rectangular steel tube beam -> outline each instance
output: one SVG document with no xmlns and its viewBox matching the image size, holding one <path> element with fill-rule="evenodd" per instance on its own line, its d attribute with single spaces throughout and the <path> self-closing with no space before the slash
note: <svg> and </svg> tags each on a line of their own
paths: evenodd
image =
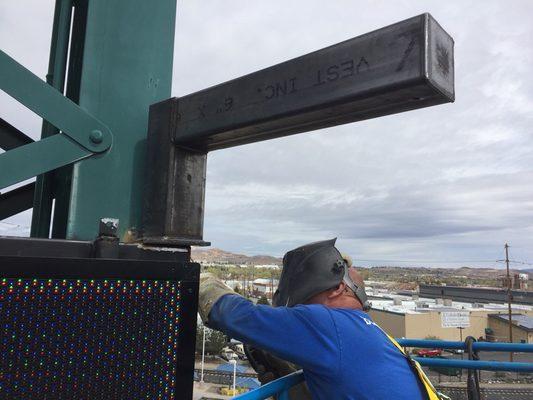
<svg viewBox="0 0 533 400">
<path fill-rule="evenodd" d="M 35 188 L 35 182 L 30 183 L 5 193 L 0 193 L 0 221 L 14 215 L 26 210 L 32 208 Z"/>
<path fill-rule="evenodd" d="M 259 141 L 434 105 L 454 101 L 454 75 L 453 40 L 429 14 L 424 14 L 245 76 L 171 101 L 177 103 L 175 119 L 174 140 L 176 144 L 207 151 Z"/>
<path fill-rule="evenodd" d="M 143 222 L 143 240 L 144 244 L 171 245 L 208 245 L 202 240 L 204 216 L 207 153 L 194 151 L 167 145 L 172 141 L 169 119 L 173 112 L 172 103 L 163 102 L 153 105 L 150 109 L 147 148 L 147 164 L 144 191 Z"/>
<path fill-rule="evenodd" d="M 8 123 L 4 120 L 0 118 L 0 148 L 7 151 L 26 144 L 32 143 L 34 141 L 32 139 Z"/>
</svg>

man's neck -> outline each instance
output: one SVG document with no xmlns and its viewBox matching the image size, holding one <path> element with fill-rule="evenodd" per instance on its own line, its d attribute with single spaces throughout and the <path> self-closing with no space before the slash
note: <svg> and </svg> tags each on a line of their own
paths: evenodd
<svg viewBox="0 0 533 400">
<path fill-rule="evenodd" d="M 360 302 L 355 298 L 351 296 L 345 295 L 347 296 L 340 296 L 334 299 L 328 300 L 325 305 L 331 308 L 342 308 L 351 309 L 362 310 L 363 308 Z"/>
</svg>

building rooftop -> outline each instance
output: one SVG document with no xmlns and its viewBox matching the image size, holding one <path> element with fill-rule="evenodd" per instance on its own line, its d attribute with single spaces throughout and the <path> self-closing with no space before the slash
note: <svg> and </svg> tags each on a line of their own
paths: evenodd
<svg viewBox="0 0 533 400">
<path fill-rule="evenodd" d="M 429 298 L 418 298 L 411 296 L 388 293 L 371 292 L 367 291 L 373 309 L 401 314 L 418 314 L 430 312 L 473 311 L 482 311 L 495 313 L 507 311 L 507 304 L 501 303 L 489 303 L 463 302 Z M 512 311 L 518 314 L 522 311 L 533 311 L 533 307 L 528 305 L 518 304 L 512 304 Z"/>
<path fill-rule="evenodd" d="M 533 317 L 525 315 L 519 314 L 512 314 L 511 317 L 513 324 L 518 326 L 528 331 L 533 331 Z M 489 317 L 498 319 L 508 323 L 508 316 L 501 314 L 490 314 Z"/>
</svg>

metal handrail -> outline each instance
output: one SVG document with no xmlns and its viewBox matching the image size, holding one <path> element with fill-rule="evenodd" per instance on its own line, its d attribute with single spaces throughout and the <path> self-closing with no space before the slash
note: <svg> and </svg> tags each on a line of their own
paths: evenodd
<svg viewBox="0 0 533 400">
<path fill-rule="evenodd" d="M 448 367 L 466 369 L 497 371 L 528 372 L 533 372 L 533 363 L 511 362 L 484 361 L 478 360 L 465 360 L 447 359 L 424 357 L 414 357 L 421 365 L 439 367 Z M 304 381 L 303 371 L 299 371 L 283 377 L 264 385 L 257 389 L 233 398 L 236 400 L 264 400 L 271 396 L 277 395 L 279 400 L 289 400 L 288 392 L 290 388 Z M 500 352 L 522 352 L 533 353 L 533 344 L 511 343 L 474 342 L 472 346 L 473 351 Z M 398 343 L 404 347 L 436 348 L 443 349 L 461 349 L 466 350 L 466 344 L 463 342 L 458 342 L 435 340 L 401 339 L 397 339 Z"/>
<path fill-rule="evenodd" d="M 413 357 L 413 359 L 421 364 L 421 365 L 431 367 L 445 367 L 467 369 L 477 370 L 496 371 L 521 372 L 533 372 L 533 363 L 513 362 L 484 361 L 480 360 L 461 360 L 426 357 Z"/>
<path fill-rule="evenodd" d="M 506 352 L 533 352 L 533 345 L 530 344 L 516 343 L 480 342 L 474 342 L 471 348 L 475 351 Z M 437 340 L 402 339 L 396 339 L 399 344 L 404 347 L 436 348 L 437 349 L 460 349 L 467 350 L 465 342 L 460 342 Z"/>
</svg>

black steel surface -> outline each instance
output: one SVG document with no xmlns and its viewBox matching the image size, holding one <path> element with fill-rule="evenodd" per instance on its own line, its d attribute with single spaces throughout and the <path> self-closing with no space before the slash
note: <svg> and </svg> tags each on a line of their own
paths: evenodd
<svg viewBox="0 0 533 400">
<path fill-rule="evenodd" d="M 210 88 L 183 97 L 166 100 L 173 103 L 166 121 L 176 144 L 206 151 L 239 145 L 419 108 L 454 101 L 454 71 L 453 40 L 429 14 L 423 14 L 335 45 Z"/>
<path fill-rule="evenodd" d="M 20 146 L 34 142 L 32 139 L 17 129 L 1 118 L 0 119 L 0 148 L 6 151 L 13 149 Z"/>
<path fill-rule="evenodd" d="M 62 240 L 58 239 L 45 239 L 14 237 L 0 237 L 0 256 L 54 257 L 61 258 L 92 258 L 96 256 L 94 242 L 86 241 Z M 172 249 L 162 249 L 158 247 L 135 244 L 128 244 L 120 243 L 118 258 L 126 260 L 145 260 L 164 261 L 185 262 L 190 260 L 190 247 L 182 244 Z"/>
<path fill-rule="evenodd" d="M 186 243 L 192 245 L 209 245 L 203 239 L 203 231 L 207 153 L 194 151 L 171 145 L 173 121 L 168 119 L 176 115 L 175 103 L 168 101 L 153 105 L 150 109 L 147 148 L 147 164 L 145 180 L 143 212 L 143 240 L 145 244 L 151 244 L 171 246 L 181 243 Z"/>
<path fill-rule="evenodd" d="M 20 257 L 0 257 L 0 354 L 0 399 L 15 399 L 87 398 L 94 399 L 192 399 L 199 265 L 192 263 L 141 261 Z"/>
<path fill-rule="evenodd" d="M 4 193 L 0 193 L 0 221 L 14 215 L 31 208 L 33 205 L 33 201 L 35 186 L 35 182 L 30 183 Z"/>
</svg>

